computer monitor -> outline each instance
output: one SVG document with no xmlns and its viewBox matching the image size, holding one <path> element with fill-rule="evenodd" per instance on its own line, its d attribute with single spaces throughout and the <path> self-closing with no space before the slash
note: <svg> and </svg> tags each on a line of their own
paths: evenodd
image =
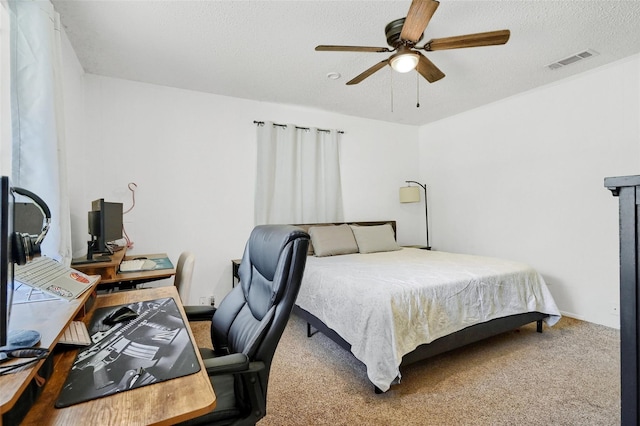
<svg viewBox="0 0 640 426">
<path fill-rule="evenodd" d="M 88 221 L 89 233 L 92 237 L 93 249 L 93 253 L 113 253 L 107 244 L 113 241 L 118 240 L 123 238 L 123 203 L 104 202 L 104 199 L 99 199 L 92 202 L 92 210 L 88 214 Z"/>
<path fill-rule="evenodd" d="M 13 216 L 13 195 L 10 190 L 9 178 L 3 175 L 0 180 L 0 268 L 0 347 L 7 345 L 7 340 L 9 321 L 13 291 L 13 279 L 14 265 L 12 257 Z"/>
</svg>

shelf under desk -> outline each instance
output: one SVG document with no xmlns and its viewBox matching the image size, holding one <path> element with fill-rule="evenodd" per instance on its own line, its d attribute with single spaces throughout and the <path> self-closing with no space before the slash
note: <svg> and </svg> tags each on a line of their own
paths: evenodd
<svg viewBox="0 0 640 426">
<path fill-rule="evenodd" d="M 106 281 L 109 282 L 128 282 L 136 284 L 158 280 L 173 277 L 176 273 L 175 264 L 173 269 L 157 269 L 134 272 L 118 272 L 113 281 Z M 166 253 L 155 253 L 153 254 L 146 254 L 125 256 L 123 260 L 131 260 L 140 257 L 144 257 L 150 259 L 164 258 L 168 257 Z"/>
<path fill-rule="evenodd" d="M 99 288 L 120 283 L 125 283 L 133 286 L 144 283 L 172 277 L 176 272 L 175 267 L 171 269 L 157 269 L 144 271 L 120 273 L 118 267 L 122 261 L 142 257 L 150 258 L 148 259 L 167 257 L 165 253 L 144 254 L 126 255 L 126 249 L 122 249 L 111 255 L 111 261 L 85 264 L 72 264 L 71 267 L 89 275 L 100 275 L 101 277 Z"/>
</svg>

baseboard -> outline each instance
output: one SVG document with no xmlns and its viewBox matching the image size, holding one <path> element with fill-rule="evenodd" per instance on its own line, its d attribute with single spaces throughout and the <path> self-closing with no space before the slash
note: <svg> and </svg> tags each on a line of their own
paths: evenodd
<svg viewBox="0 0 640 426">
<path fill-rule="evenodd" d="M 567 317 L 582 321 L 600 325 L 618 330 L 621 329 L 619 325 L 617 326 L 609 324 L 604 324 L 599 322 L 595 322 L 584 317 L 584 316 L 573 313 L 572 312 L 560 311 L 560 312 L 563 317 Z"/>
</svg>

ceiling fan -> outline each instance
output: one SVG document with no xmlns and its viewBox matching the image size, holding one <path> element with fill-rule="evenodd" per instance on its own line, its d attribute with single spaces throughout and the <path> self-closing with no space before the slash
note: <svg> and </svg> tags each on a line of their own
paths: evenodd
<svg viewBox="0 0 640 426">
<path fill-rule="evenodd" d="M 510 38 L 510 30 L 501 30 L 457 36 L 434 39 L 427 42 L 421 47 L 415 46 L 422 40 L 424 31 L 439 5 L 437 0 L 413 0 L 406 17 L 391 21 L 385 28 L 387 42 L 393 49 L 382 47 L 320 45 L 315 48 L 316 51 L 343 51 L 366 52 L 396 52 L 388 58 L 376 64 L 345 84 L 350 85 L 358 84 L 388 64 L 399 73 L 408 72 L 414 69 L 428 81 L 432 83 L 443 78 L 446 75 L 418 50 L 431 51 L 505 44 Z"/>
</svg>

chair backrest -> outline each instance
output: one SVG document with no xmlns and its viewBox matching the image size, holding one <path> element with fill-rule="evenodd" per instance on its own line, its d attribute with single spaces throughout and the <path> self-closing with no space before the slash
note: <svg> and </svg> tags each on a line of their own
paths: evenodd
<svg viewBox="0 0 640 426">
<path fill-rule="evenodd" d="M 245 353 L 251 361 L 257 360 L 266 363 L 266 374 L 262 378 L 265 388 L 273 355 L 289 317 L 299 290 L 305 265 L 309 240 L 309 235 L 297 227 L 285 225 L 262 225 L 254 228 L 247 243 L 239 270 L 240 283 L 221 302 L 212 319 L 211 337 L 216 352 Z"/>
<path fill-rule="evenodd" d="M 178 291 L 181 300 L 183 304 L 187 304 L 192 280 L 195 260 L 195 255 L 191 252 L 185 251 L 180 254 L 176 268 L 176 273 L 174 281 L 174 284 Z"/>
</svg>

